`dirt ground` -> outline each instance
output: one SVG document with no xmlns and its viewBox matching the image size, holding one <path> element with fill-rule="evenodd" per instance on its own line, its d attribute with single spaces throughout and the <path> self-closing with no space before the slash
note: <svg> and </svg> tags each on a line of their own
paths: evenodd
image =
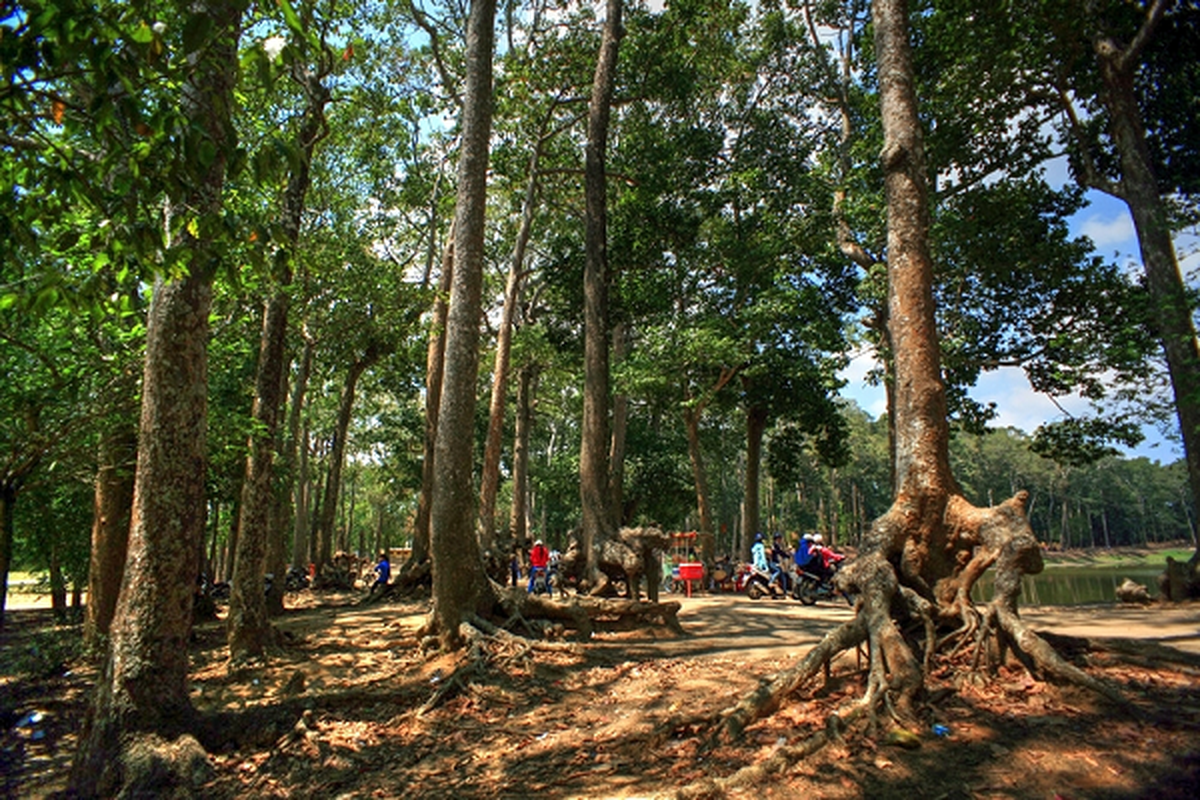
<svg viewBox="0 0 1200 800">
<path fill-rule="evenodd" d="M 708 779 L 728 777 L 821 729 L 830 710 L 861 694 L 862 675 L 854 653 L 835 663 L 832 678 L 805 687 L 733 745 L 705 746 L 714 719 L 773 673 L 788 667 L 832 627 L 851 616 L 848 607 L 827 602 L 808 609 L 791 600 L 752 600 L 736 595 L 680 596 L 683 636 L 662 629 L 600 632 L 586 644 L 542 652 L 515 643 L 493 644 L 486 667 L 473 672 L 441 702 L 430 702 L 466 662 L 464 655 L 424 657 L 414 634 L 428 610 L 425 602 L 359 605 L 362 594 L 291 595 L 292 608 L 277 624 L 283 640 L 264 667 L 231 671 L 225 663 L 222 622 L 198 625 L 193 648 L 193 700 L 206 723 L 200 738 L 210 755 L 211 775 L 195 796 L 211 798 L 258 797 L 605 798 L 666 797 Z M 852 728 L 844 738 L 784 770 L 723 791 L 727 797 L 938 798 L 1196 798 L 1200 776 L 1200 604 L 1171 607 L 1027 608 L 1021 613 L 1036 629 L 1088 639 L 1056 640 L 1076 664 L 1119 683 L 1138 710 L 1122 711 L 1086 692 L 1032 680 L 1022 668 L 1005 668 L 990 682 L 946 670 L 935 673 L 928 717 L 905 748 Z M 5 797 L 47 797 L 61 793 L 94 669 L 73 655 L 79 627 L 56 626 L 44 609 L 15 608 L 0 636 L 0 773 Z"/>
</svg>

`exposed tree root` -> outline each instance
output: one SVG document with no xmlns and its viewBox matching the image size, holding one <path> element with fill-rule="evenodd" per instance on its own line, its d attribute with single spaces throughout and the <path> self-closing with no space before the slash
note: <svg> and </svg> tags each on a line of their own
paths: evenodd
<svg viewBox="0 0 1200 800">
<path fill-rule="evenodd" d="M 369 594 L 359 602 L 364 605 L 376 603 L 387 600 L 411 596 L 418 593 L 428 593 L 431 582 L 431 561 L 426 559 L 415 564 L 411 562 L 405 564 L 403 568 L 392 582 L 383 587 L 380 591 Z"/>
<path fill-rule="evenodd" d="M 999 624 L 1018 650 L 1030 658 L 1037 669 L 1065 681 L 1091 690 L 1127 710 L 1132 710 L 1130 703 L 1116 686 L 1092 676 L 1062 658 L 1044 639 L 1028 628 L 1013 610 L 1002 607 L 995 608 Z"/>
<path fill-rule="evenodd" d="M 464 623 L 460 628 L 460 634 L 468 643 L 464 659 L 449 676 L 442 678 L 432 696 L 414 712 L 416 717 L 420 718 L 460 693 L 471 681 L 485 674 L 491 656 L 485 644 L 486 636 L 471 625 Z"/>
<path fill-rule="evenodd" d="M 920 724 L 922 703 L 927 703 L 926 680 L 940 664 L 950 666 L 966 645 L 974 643 L 976 650 L 970 669 L 979 669 L 981 654 L 998 657 L 987 662 L 990 668 L 1003 661 L 1008 647 L 1031 672 L 1086 688 L 1131 712 L 1135 708 L 1115 685 L 1093 676 L 1066 660 L 1021 620 L 1016 610 L 1022 576 L 1042 570 L 1041 553 L 1024 514 L 1024 493 L 999 506 L 981 510 L 956 497 L 943 508 L 940 538 L 923 539 L 911 532 L 930 511 L 917 503 L 899 503 L 875 524 L 869 544 L 860 558 L 839 576 L 840 588 L 858 596 L 856 617 L 830 633 L 795 666 L 774 676 L 722 715 L 707 741 L 708 746 L 739 739 L 749 725 L 779 708 L 784 699 L 848 649 L 868 643 L 868 663 L 863 696 L 832 713 L 830 721 L 863 715 L 870 736 L 893 723 L 910 730 Z M 994 599 L 981 611 L 969 599 L 970 586 L 987 568 L 996 567 Z M 713 790 L 713 786 L 694 788 L 698 794 Z M 755 770 L 774 770 L 770 765 L 758 765 Z"/>
<path fill-rule="evenodd" d="M 860 618 L 855 618 L 829 633 L 795 667 L 779 673 L 768 683 L 764 684 L 722 715 L 721 726 L 716 735 L 724 742 L 738 740 L 749 725 L 779 708 L 784 698 L 801 687 L 840 654 L 867 640 L 867 629 Z"/>
<path fill-rule="evenodd" d="M 684 634 L 677 615 L 682 605 L 677 601 L 656 603 L 636 600 L 575 596 L 559 602 L 540 595 L 531 595 L 519 589 L 500 589 L 497 593 L 500 599 L 500 605 L 510 621 L 522 623 L 531 633 L 537 626 L 534 620 L 549 620 L 574 629 L 580 641 L 588 641 L 599 625 L 622 626 L 663 626 L 677 634 Z"/>
<path fill-rule="evenodd" d="M 483 676 L 488 668 L 503 668 L 512 661 L 528 661 L 532 651 L 582 654 L 582 645 L 575 643 L 549 641 L 514 634 L 476 614 L 460 625 L 459 634 L 468 647 L 462 661 L 450 675 L 440 680 L 434 693 L 415 713 L 419 717 L 438 707 L 461 692 L 473 681 Z M 601 600 L 579 597 L 568 603 L 556 602 L 521 592 L 501 591 L 499 604 L 509 612 L 509 623 L 520 621 L 527 629 L 534 627 L 525 618 L 529 615 L 570 622 L 576 629 L 590 637 L 595 619 L 631 619 L 643 624 L 649 621 L 681 631 L 677 618 L 680 603 L 676 602 L 662 604 L 620 600 Z"/>
<path fill-rule="evenodd" d="M 734 789 L 763 785 L 822 748 L 830 742 L 830 734 L 825 731 L 820 731 L 806 738 L 800 745 L 779 747 L 774 753 L 762 762 L 747 766 L 728 776 L 719 778 L 706 778 L 677 790 L 674 796 L 680 800 L 695 800 L 724 797 L 727 792 Z"/>
<path fill-rule="evenodd" d="M 578 643 L 558 642 L 551 642 L 534 639 L 530 639 L 516 635 L 480 617 L 476 616 L 471 618 L 471 624 L 496 642 L 527 648 L 529 650 L 544 652 L 564 652 L 576 655 L 582 655 L 583 649 Z"/>
</svg>

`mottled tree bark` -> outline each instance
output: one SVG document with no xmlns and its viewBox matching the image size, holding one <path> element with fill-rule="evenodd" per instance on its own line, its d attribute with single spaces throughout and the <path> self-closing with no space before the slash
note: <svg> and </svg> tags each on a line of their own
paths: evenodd
<svg viewBox="0 0 1200 800">
<path fill-rule="evenodd" d="M 282 543 L 271 540 L 281 536 L 275 485 L 275 453 L 279 439 L 280 417 L 286 395 L 287 333 L 293 266 L 310 179 L 311 162 L 315 146 L 326 133 L 325 108 L 331 95 L 322 82 L 323 75 L 298 64 L 293 67 L 292 76 L 305 92 L 305 107 L 297 136 L 297 158 L 284 195 L 280 218 L 285 248 L 275 288 L 265 304 L 256 380 L 256 393 L 251 413 L 254 424 L 248 447 L 245 481 L 242 488 L 241 523 L 242 534 L 235 557 L 228 618 L 228 637 L 231 657 L 234 661 L 261 657 L 270 633 L 266 595 L 263 590 L 267 552 L 282 553 Z M 271 589 L 281 609 L 284 576 L 278 573 Z"/>
<path fill-rule="evenodd" d="M 609 506 L 612 511 L 614 524 L 619 528 L 631 523 L 633 519 L 627 519 L 624 498 L 624 485 L 626 445 L 628 422 L 628 396 L 622 393 L 613 395 L 612 410 L 611 441 L 608 459 L 609 469 L 608 483 L 609 499 Z M 623 323 L 619 323 L 613 327 L 612 338 L 612 354 L 619 366 L 628 349 L 628 327 Z"/>
<path fill-rule="evenodd" d="M 700 550 L 700 558 L 706 563 L 711 563 L 714 555 L 715 541 L 706 471 L 699 431 L 699 427 L 702 410 L 695 408 L 684 408 L 684 418 L 687 436 L 689 457 L 696 494 L 698 521 L 699 526 L 697 544 Z"/>
<path fill-rule="evenodd" d="M 462 128 L 454 234 L 454 265 L 446 333 L 443 386 L 439 404 L 430 518 L 434 607 L 427 627 L 438 635 L 445 650 L 461 646 L 460 624 L 475 611 L 489 611 L 493 602 L 475 531 L 477 500 L 473 479 L 473 435 L 484 252 L 486 192 L 492 112 L 492 62 L 494 43 L 495 0 L 473 0 L 468 23 L 466 88 L 462 110 Z"/>
<path fill-rule="evenodd" d="M 513 473 L 512 502 L 509 527 L 511 546 L 528 547 L 527 516 L 528 512 L 529 441 L 532 422 L 534 389 L 537 377 L 537 366 L 530 364 L 521 366 L 517 376 L 516 421 L 513 450 Z"/>
<path fill-rule="evenodd" d="M 108 635 L 115 610 L 126 561 L 132 509 L 137 442 L 136 428 L 131 426 L 127 429 L 112 429 L 102 436 L 99 449 L 88 581 L 88 599 L 84 624 L 84 648 L 94 654 L 102 654 L 102 643 Z"/>
<path fill-rule="evenodd" d="M 520 225 L 517 235 L 506 281 L 504 304 L 498 330 L 493 370 L 489 422 L 481 471 L 481 480 L 479 522 L 481 543 L 485 551 L 493 550 L 495 535 L 495 508 L 499 482 L 499 470 L 512 341 L 524 267 L 525 253 L 530 236 L 537 197 L 538 171 L 542 142 L 540 137 L 530 158 L 529 172 Z"/>
<path fill-rule="evenodd" d="M 762 444 L 768 415 L 766 409 L 760 406 L 752 406 L 746 410 L 747 439 L 746 452 L 745 483 L 743 502 L 743 521 L 742 532 L 744 541 L 752 542 L 755 534 L 761 531 L 760 506 Z"/>
<path fill-rule="evenodd" d="M 362 356 L 349 366 L 340 396 L 337 416 L 332 444 L 328 459 L 328 469 L 316 532 L 317 541 L 316 580 L 320 582 L 323 568 L 331 563 L 339 493 L 341 489 L 341 474 L 345 463 L 346 443 L 352 416 L 357 384 L 363 373 L 378 361 L 385 354 L 386 346 L 373 341 L 366 348 Z"/>
<path fill-rule="evenodd" d="M 620 41 L 624 33 L 622 25 L 623 0 L 606 0 L 606 14 L 589 107 L 585 164 L 585 205 L 584 338 L 584 393 L 580 459 L 580 485 L 582 520 L 582 544 L 586 559 L 585 573 L 590 583 L 595 584 L 597 575 L 597 549 L 616 532 L 608 492 L 609 407 L 610 403 L 608 296 L 610 280 L 607 253 L 607 200 L 605 163 L 610 115 Z"/>
<path fill-rule="evenodd" d="M 308 431 L 303 412 L 306 403 L 307 385 L 312 366 L 315 348 L 315 341 L 305 333 L 304 345 L 290 403 L 288 443 L 285 452 L 285 462 L 295 468 L 286 470 L 287 479 L 291 481 L 293 524 L 293 545 L 291 567 L 305 570 L 309 561 L 309 533 L 310 529 L 309 500 L 311 493 L 309 469 L 309 452 Z"/>
<path fill-rule="evenodd" d="M 404 569 L 409 569 L 425 561 L 430 555 L 430 516 L 435 478 L 436 439 L 443 381 L 446 344 L 446 329 L 454 268 L 453 232 L 443 252 L 442 267 L 427 347 L 425 408 L 426 414 L 424 456 L 422 464 L 422 481 L 414 529 L 412 554 Z"/>
<path fill-rule="evenodd" d="M 251 415 L 256 424 L 250 438 L 245 479 L 242 486 L 240 533 L 235 553 L 228 619 L 228 638 L 231 659 L 237 661 L 260 657 L 266 645 L 270 629 L 263 590 L 269 521 L 273 503 L 273 461 L 279 411 L 282 404 L 281 386 L 285 353 L 288 299 L 285 293 L 277 292 L 265 304 L 255 396 Z"/>
<path fill-rule="evenodd" d="M 193 715 L 188 693 L 188 651 L 194 593 L 205 520 L 207 350 L 213 279 L 220 255 L 212 240 L 195 236 L 183 225 L 170 249 L 188 270 L 184 276 L 156 280 L 148 316 L 138 456 L 127 566 L 111 630 L 111 648 L 82 729 L 71 778 L 71 791 L 79 796 L 115 795 L 122 782 L 120 748 L 127 733 L 153 732 L 170 739 L 188 728 Z M 180 108 L 194 131 L 213 147 L 211 163 L 190 165 L 190 174 L 180 175 L 183 190 L 172 199 L 171 209 L 186 209 L 202 222 L 199 231 L 218 229 L 226 161 L 235 144 L 231 120 L 242 3 L 224 0 L 211 0 L 190 5 L 189 13 L 206 16 L 212 24 L 209 35 L 188 58 L 187 74 L 180 90 Z"/>
</svg>

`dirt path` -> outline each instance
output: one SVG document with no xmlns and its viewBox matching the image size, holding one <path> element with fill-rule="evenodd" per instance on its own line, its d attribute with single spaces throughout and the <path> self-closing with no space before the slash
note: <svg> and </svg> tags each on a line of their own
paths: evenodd
<svg viewBox="0 0 1200 800">
<path fill-rule="evenodd" d="M 599 633 L 582 650 L 553 653 L 497 648 L 485 669 L 467 672 L 460 689 L 424 713 L 418 712 L 465 662 L 463 655 L 425 657 L 414 635 L 427 614 L 428 602 L 359 605 L 361 593 L 302 595 L 276 624 L 288 639 L 263 668 L 228 670 L 222 621 L 200 624 L 193 646 L 193 702 L 207 718 L 222 720 L 224 738 L 206 741 L 214 773 L 200 794 L 213 800 L 249 797 L 622 798 L 668 797 L 701 779 L 728 776 L 823 728 L 827 713 L 862 693 L 852 654 L 825 680 L 807 686 L 738 742 L 706 750 L 702 742 L 710 721 L 773 673 L 791 665 L 830 629 L 851 617 L 849 607 L 833 602 L 806 608 L 793 600 L 753 600 L 737 595 L 678 597 L 683 636 L 662 629 Z M 929 718 L 952 731 L 941 739 L 924 730 L 919 748 L 910 752 L 859 733 L 783 773 L 725 796 L 886 798 L 941 797 L 1193 798 L 1200 779 L 1200 686 L 1196 666 L 1117 663 L 1089 653 L 1088 670 L 1100 670 L 1152 713 L 1144 719 L 1126 718 L 1086 693 L 1033 681 L 1020 667 L 1002 668 L 993 681 L 960 684 L 929 706 Z M 0 695 L 8 732 L 0 725 L 0 797 L 47 797 L 61 791 L 94 669 L 77 661 L 46 672 L 0 673 Z M 1200 654 L 1200 603 L 1173 607 L 1028 608 L 1021 613 L 1038 629 L 1075 636 L 1135 638 Z M 5 658 L 56 632 L 47 610 L 18 610 L 0 640 Z M 29 725 L 27 714 L 37 711 L 41 722 Z"/>
<path fill-rule="evenodd" d="M 664 595 L 662 599 L 681 602 L 678 618 L 686 634 L 683 638 L 661 629 L 594 636 L 591 644 L 596 649 L 618 651 L 627 659 L 676 658 L 698 659 L 736 657 L 777 659 L 798 657 L 839 624 L 853 618 L 850 608 L 844 603 L 822 602 L 808 608 L 791 599 L 753 601 L 739 594 L 682 596 Z M 1122 638 L 1152 641 L 1200 655 L 1200 604 L 1135 606 L 1111 604 L 1075 607 L 1023 606 L 1020 614 L 1036 630 L 1084 638 Z M 347 604 L 338 611 L 336 625 L 347 637 L 357 630 L 397 626 L 414 631 L 424 620 L 424 606 L 353 605 L 356 595 L 338 595 L 333 602 Z M 308 628 L 307 611 L 298 611 L 284 620 L 281 627 Z"/>
<path fill-rule="evenodd" d="M 1152 641 L 1192 653 L 1200 654 L 1200 604 L 1190 603 L 1177 605 L 1162 605 L 1154 604 L 1145 606 L 1112 604 L 1068 607 L 1025 607 L 1020 610 L 1021 616 L 1038 630 L 1079 637 L 1122 638 Z"/>
<path fill-rule="evenodd" d="M 619 645 L 635 657 L 678 657 L 697 658 L 753 652 L 761 656 L 782 657 L 795 656 L 817 642 L 832 627 L 852 617 L 846 604 L 823 602 L 809 608 L 789 599 L 752 601 L 738 594 L 692 596 L 664 595 L 663 600 L 678 600 L 682 605 L 679 618 L 688 635 L 684 638 L 650 634 L 638 642 L 623 638 Z M 1138 606 L 1111 604 L 1070 607 L 1056 606 L 1023 606 L 1019 613 L 1035 628 L 1068 636 L 1146 639 L 1200 655 L 1200 604 Z M 398 607 L 391 605 L 355 606 L 358 595 L 348 593 L 328 597 L 330 603 L 341 607 L 339 624 L 349 631 L 361 624 L 397 623 Z M 6 605 L 8 609 L 49 609 L 49 594 L 9 593 Z M 421 623 L 423 610 L 399 612 L 400 624 L 413 628 Z M 595 643 L 603 646 L 606 637 L 602 634 Z"/>
</svg>

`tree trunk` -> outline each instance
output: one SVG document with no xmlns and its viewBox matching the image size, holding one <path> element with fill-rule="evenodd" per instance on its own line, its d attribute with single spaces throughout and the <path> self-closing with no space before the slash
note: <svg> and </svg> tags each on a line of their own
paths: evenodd
<svg viewBox="0 0 1200 800">
<path fill-rule="evenodd" d="M 690 388 L 685 385 L 683 414 L 687 433 L 690 460 L 697 497 L 697 508 L 699 519 L 699 534 L 697 543 L 700 549 L 701 559 L 706 563 L 711 563 L 715 556 L 715 539 L 709 502 L 708 488 L 699 431 L 701 419 L 707 406 L 708 400 L 727 385 L 740 371 L 739 367 L 723 368 L 712 387 L 707 390 L 706 397 L 696 398 L 691 395 Z"/>
<path fill-rule="evenodd" d="M 331 561 L 331 550 L 336 532 L 336 522 L 342 470 L 344 466 L 347 438 L 353 411 L 357 383 L 363 373 L 383 356 L 384 350 L 380 344 L 372 341 L 366 348 L 364 354 L 349 367 L 340 397 L 335 430 L 328 460 L 328 471 L 326 476 L 321 511 L 316 533 L 319 543 L 316 567 L 316 581 L 320 583 L 322 571 Z"/>
<path fill-rule="evenodd" d="M 156 280 L 148 318 L 139 443 L 128 561 L 112 627 L 110 655 L 97 682 L 95 697 L 83 724 L 71 779 L 71 792 L 83 796 L 116 795 L 122 781 L 119 753 L 126 732 L 149 731 L 171 738 L 187 728 L 193 716 L 188 693 L 188 652 L 199 551 L 205 524 L 207 353 L 213 277 L 219 264 L 220 248 L 210 239 L 192 236 L 190 226 L 180 226 L 179 238 L 167 252 L 188 268 L 182 277 Z M 190 5 L 188 13 L 209 19 L 209 34 L 189 56 L 178 102 L 189 129 L 212 149 L 214 158 L 208 163 L 189 164 L 180 180 L 184 189 L 170 204 L 204 223 L 197 230 L 213 229 L 221 211 L 226 158 L 236 145 L 231 121 L 242 3 L 211 0 Z"/>
<path fill-rule="evenodd" d="M 525 259 L 525 253 L 530 236 L 537 197 L 538 167 L 544 140 L 539 137 L 530 159 L 528 180 L 521 218 L 507 277 L 503 310 L 497 336 L 488 429 L 481 475 L 480 510 L 479 516 L 481 543 L 485 550 L 493 550 L 495 534 L 495 507 L 499 481 L 499 470 L 512 339 Z"/>
<path fill-rule="evenodd" d="M 329 68 L 313 72 L 299 62 L 292 65 L 292 79 L 304 89 L 305 106 L 296 141 L 297 156 L 283 199 L 280 222 L 286 247 L 277 288 L 265 307 L 252 419 L 256 422 L 250 441 L 242 506 L 244 545 L 236 560 L 228 621 L 231 658 L 237 660 L 261 657 L 269 631 L 267 616 L 282 614 L 285 577 L 283 530 L 288 493 L 286 485 L 276 485 L 274 459 L 281 442 L 281 415 L 286 394 L 288 291 L 293 279 L 293 268 L 311 176 L 311 162 L 316 145 L 326 134 L 325 108 L 330 100 L 330 93 L 322 82 Z M 262 589 L 265 572 L 274 576 L 269 595 L 264 596 Z M 238 567 L 243 552 L 246 563 Z M 292 466 L 285 457 L 283 467 Z M 251 543 L 252 537 L 263 541 Z"/>
<path fill-rule="evenodd" d="M 537 365 L 525 364 L 518 372 L 516 407 L 516 426 L 513 450 L 513 475 L 512 502 L 509 528 L 511 541 L 510 546 L 526 547 L 528 535 L 527 527 L 528 505 L 529 443 L 533 412 L 533 397 L 537 374 Z"/>
<path fill-rule="evenodd" d="M 624 470 L 628 416 L 628 396 L 622 393 L 614 395 L 612 406 L 612 422 L 611 443 L 609 455 L 609 505 L 614 515 L 614 522 L 618 528 L 631 523 L 633 519 L 627 519 L 624 506 L 623 493 Z M 619 323 L 613 327 L 613 357 L 619 363 L 624 357 L 628 348 L 628 329 L 625 323 Z"/>
<path fill-rule="evenodd" d="M 709 502 L 707 478 L 699 433 L 699 421 L 702 412 L 700 408 L 685 408 L 684 415 L 687 434 L 689 458 L 691 464 L 697 499 L 697 509 L 699 520 L 697 543 L 700 550 L 700 558 L 703 563 L 713 563 L 715 547 L 712 518 Z"/>
<path fill-rule="evenodd" d="M 266 573 L 272 576 L 272 583 L 265 597 L 267 614 L 272 618 L 281 616 L 285 612 L 284 599 L 288 566 L 287 541 L 286 533 L 291 509 L 291 493 L 276 480 L 269 514 L 266 559 Z M 277 436 L 277 442 L 281 450 L 283 445 L 282 438 Z"/>
<path fill-rule="evenodd" d="M 1100 38 L 1093 42 L 1103 83 L 1101 98 L 1108 113 L 1110 130 L 1116 147 L 1121 169 L 1120 195 L 1129 207 L 1137 234 L 1148 288 L 1154 304 L 1157 323 L 1172 385 L 1194 507 L 1200 509 L 1200 351 L 1189 298 L 1181 273 L 1171 234 L 1168 210 L 1162 198 L 1154 171 L 1134 86 L 1141 51 L 1160 17 L 1150 16 L 1135 41 L 1136 45 L 1124 47 L 1110 38 Z M 1200 561 L 1200 547 L 1191 558 L 1193 566 Z"/>
<path fill-rule="evenodd" d="M 764 407 L 754 406 L 746 410 L 747 437 L 746 445 L 745 485 L 744 489 L 742 531 L 744 541 L 753 541 L 754 534 L 761 531 L 760 512 L 760 474 L 763 438 L 767 421 L 767 412 Z"/>
<path fill-rule="evenodd" d="M 589 583 L 595 585 L 597 576 L 597 550 L 615 531 L 608 493 L 609 404 L 610 399 L 608 305 L 609 282 L 607 253 L 606 170 L 605 165 L 608 131 L 620 39 L 623 35 L 622 0 L 607 0 L 605 20 L 589 106 L 585 167 L 585 241 L 584 298 L 585 315 L 584 326 L 584 393 L 580 459 L 580 487 L 582 518 L 582 544 L 586 557 L 585 573 Z"/>
<path fill-rule="evenodd" d="M 286 292 L 281 290 L 273 294 L 265 304 L 255 394 L 251 414 L 254 423 L 248 446 L 245 478 L 242 488 L 238 545 L 234 555 L 234 566 L 227 623 L 230 658 L 235 662 L 260 658 L 265 649 L 270 631 L 264 588 L 270 519 L 274 503 L 274 456 L 279 415 L 282 402 L 283 376 L 285 363 L 288 299 Z"/>
<path fill-rule="evenodd" d="M 137 442 L 136 428 L 120 427 L 103 433 L 100 443 L 96 483 L 88 583 L 88 598 L 83 635 L 85 650 L 100 656 L 112 622 L 126 561 L 132 509 Z"/>
<path fill-rule="evenodd" d="M 302 413 L 306 403 L 307 388 L 315 350 L 315 341 L 305 333 L 304 347 L 292 395 L 289 416 L 289 437 L 284 461 L 296 468 L 286 470 L 285 474 L 292 483 L 293 509 L 293 541 L 292 566 L 299 569 L 306 569 L 309 562 L 309 502 L 311 495 L 309 468 L 309 441 L 307 424 Z"/>
<path fill-rule="evenodd" d="M 855 620 L 830 636 L 847 640 L 864 636 L 870 644 L 870 663 L 864 705 L 873 725 L 881 708 L 904 725 L 917 725 L 916 703 L 934 654 L 943 643 L 971 635 L 979 627 L 969 594 L 974 581 L 996 563 L 996 593 L 988 615 L 1016 642 L 1019 624 L 1015 610 L 1021 575 L 1042 569 L 1040 549 L 1027 524 L 1024 493 L 990 509 L 976 509 L 964 500 L 950 470 L 946 396 L 940 369 L 930 250 L 927 172 L 908 41 L 906 0 L 875 0 L 872 6 L 884 135 L 883 164 L 888 210 L 888 322 L 894 360 L 895 477 L 897 488 L 892 507 L 872 525 L 859 558 L 841 574 L 841 585 L 860 594 Z M 902 630 L 924 629 L 924 658 L 918 658 Z M 958 633 L 942 638 L 937 626 L 960 619 Z"/>
<path fill-rule="evenodd" d="M 2 591 L 0 591 L 0 629 L 3 629 L 4 617 L 4 610 L 7 597 L 7 579 L 10 571 L 14 536 L 14 525 L 15 503 L 18 492 L 11 482 L 6 480 L 0 483 L 0 579 Z"/>
<path fill-rule="evenodd" d="M 229 521 L 229 532 L 223 552 L 221 566 L 221 580 L 231 583 L 233 576 L 234 560 L 240 536 L 241 510 L 241 486 L 239 481 L 235 500 Z"/>
<path fill-rule="evenodd" d="M 450 295 L 454 270 L 454 238 L 453 230 L 443 252 L 442 267 L 427 348 L 425 409 L 426 413 L 424 455 L 422 466 L 422 481 L 414 529 L 412 553 L 405 569 L 421 564 L 430 555 L 430 514 L 434 487 L 436 438 L 445 367 L 446 333 Z"/>
<path fill-rule="evenodd" d="M 438 635 L 444 649 L 457 649 L 462 643 L 460 624 L 476 611 L 490 611 L 493 602 L 475 531 L 477 512 L 472 465 L 475 397 L 484 256 L 486 190 L 492 111 L 492 63 L 494 39 L 495 0 L 473 0 L 468 21 L 466 87 L 464 96 L 454 232 L 454 265 L 446 333 L 443 385 L 438 413 L 430 523 L 433 572 L 433 609 L 427 628 Z"/>
<path fill-rule="evenodd" d="M 210 522 L 211 535 L 206 563 L 201 566 L 206 575 L 210 584 L 216 579 L 219 557 L 218 553 L 219 535 L 220 503 L 216 499 L 212 499 L 208 510 Z M 132 486 L 131 488 L 131 500 L 132 498 Z"/>
<path fill-rule="evenodd" d="M 61 624 L 67 620 L 67 590 L 61 566 L 60 546 L 57 536 L 50 544 L 48 564 L 48 573 L 51 591 L 52 610 L 56 620 Z"/>
<path fill-rule="evenodd" d="M 343 494 L 343 523 L 341 527 L 343 532 L 341 550 L 345 552 L 351 551 L 354 538 L 354 519 L 357 497 L 357 469 L 350 474 L 350 481 L 349 492 Z"/>
</svg>

